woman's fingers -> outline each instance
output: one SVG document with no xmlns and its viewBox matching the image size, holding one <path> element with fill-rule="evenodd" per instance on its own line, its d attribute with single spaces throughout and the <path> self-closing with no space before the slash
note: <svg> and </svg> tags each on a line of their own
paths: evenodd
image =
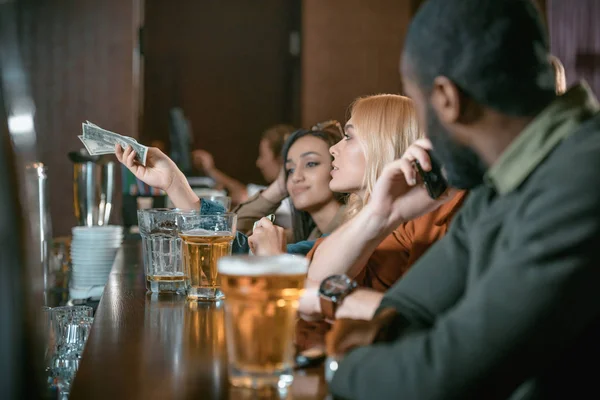
<svg viewBox="0 0 600 400">
<path fill-rule="evenodd" d="M 422 139 L 417 139 L 413 144 L 417 145 L 427 150 L 432 150 L 433 148 L 433 146 L 431 142 L 428 138 L 420 138 Z"/>
<path fill-rule="evenodd" d="M 405 178 L 407 183 L 411 186 L 417 185 L 417 174 L 413 165 L 413 162 L 405 158 L 401 158 L 398 163 L 398 166 Z"/>
<path fill-rule="evenodd" d="M 122 162 L 123 160 L 123 149 L 120 144 L 117 143 L 115 146 L 115 154 L 119 162 Z"/>
<path fill-rule="evenodd" d="M 259 228 L 264 228 L 268 229 L 273 227 L 274 226 L 273 224 L 268 218 L 264 217 L 258 221 L 257 226 Z"/>
<path fill-rule="evenodd" d="M 426 149 L 418 145 L 412 144 L 406 151 L 402 158 L 404 158 L 412 162 L 417 161 L 419 162 L 423 170 L 428 171 L 431 169 L 431 161 Z"/>
<path fill-rule="evenodd" d="M 126 160 L 127 164 L 126 164 L 129 168 L 133 168 L 135 163 L 135 157 L 136 155 L 135 150 L 134 152 L 131 146 L 125 150 Z"/>
</svg>

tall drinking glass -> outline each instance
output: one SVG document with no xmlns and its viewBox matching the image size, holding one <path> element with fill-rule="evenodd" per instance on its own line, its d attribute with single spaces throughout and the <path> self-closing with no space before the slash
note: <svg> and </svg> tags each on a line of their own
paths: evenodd
<svg viewBox="0 0 600 400">
<path fill-rule="evenodd" d="M 306 258 L 286 254 L 268 257 L 252 256 L 237 256 L 221 258 L 218 265 L 222 289 L 227 299 L 225 303 L 225 319 L 229 366 L 229 379 L 233 386 L 252 388 L 274 387 L 280 389 L 288 387 L 293 381 L 294 350 L 293 339 L 299 299 L 303 293 L 308 265 Z"/>
<path fill-rule="evenodd" d="M 142 240 L 142 248 L 146 281 L 146 288 L 148 292 L 157 293 L 170 293 L 185 294 L 189 285 L 189 275 L 185 273 L 181 253 L 181 240 L 178 234 L 177 223 L 178 216 L 187 212 L 176 209 L 144 209 L 138 211 L 138 224 Z M 190 211 L 191 215 L 195 213 Z"/>
<path fill-rule="evenodd" d="M 231 255 L 233 241 L 235 237 L 237 218 L 236 214 L 231 213 L 208 215 L 203 215 L 199 213 L 189 214 L 181 214 L 178 219 L 179 236 L 182 240 L 182 249 L 184 269 L 190 278 L 190 286 L 188 292 L 188 299 L 210 301 L 216 301 L 224 298 L 221 288 L 217 266 L 217 262 L 221 257 Z"/>
</svg>

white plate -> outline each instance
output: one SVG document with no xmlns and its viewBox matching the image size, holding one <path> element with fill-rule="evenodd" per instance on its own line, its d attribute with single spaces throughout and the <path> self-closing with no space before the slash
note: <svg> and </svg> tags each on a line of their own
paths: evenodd
<svg viewBox="0 0 600 400">
<path fill-rule="evenodd" d="M 102 257 L 107 258 L 112 257 L 116 257 L 117 251 L 116 249 L 91 249 L 87 250 L 80 250 L 72 251 L 71 254 L 72 257 L 81 257 L 85 258 L 98 257 Z"/>
<path fill-rule="evenodd" d="M 106 281 L 111 273 L 107 272 L 109 273 L 105 273 L 97 275 L 96 274 L 92 275 L 71 274 L 71 280 L 75 282 L 81 280 L 85 281 L 90 280 L 95 280 Z"/>
<path fill-rule="evenodd" d="M 86 270 L 80 270 L 76 269 L 78 270 L 73 270 L 71 274 L 72 276 L 83 277 L 96 277 L 107 276 L 110 274 L 110 270 L 92 270 L 94 269 Z"/>
<path fill-rule="evenodd" d="M 105 260 L 101 259 L 72 259 L 72 265 L 77 266 L 77 265 L 88 266 L 92 265 L 93 266 L 108 266 L 112 267 L 113 263 L 114 265 L 114 260 L 109 259 Z"/>
<path fill-rule="evenodd" d="M 72 239 L 72 243 L 85 242 L 94 241 L 109 242 L 122 241 L 124 237 L 114 236 L 87 236 L 81 237 L 77 236 Z"/>
<path fill-rule="evenodd" d="M 85 287 L 92 286 L 105 285 L 108 281 L 108 277 L 104 278 L 96 279 L 95 278 L 85 279 L 79 278 L 81 279 L 72 279 L 71 282 L 74 287 Z"/>
<path fill-rule="evenodd" d="M 101 270 L 113 268 L 112 267 L 114 263 L 114 262 L 92 261 L 77 261 L 72 263 L 73 268 L 78 269 L 76 268 L 95 269 L 103 269 Z"/>
<path fill-rule="evenodd" d="M 106 259 L 111 258 L 115 258 L 116 256 L 116 252 L 114 251 L 86 251 L 88 252 L 81 251 L 77 251 L 79 252 L 71 253 L 71 257 L 74 258 L 83 258 L 85 259 L 102 258 Z"/>
<path fill-rule="evenodd" d="M 105 233 L 77 233 L 73 235 L 73 239 L 77 239 L 82 238 L 82 239 L 97 238 L 123 238 L 123 234 L 118 232 L 112 233 L 107 233 L 109 232 Z"/>
<path fill-rule="evenodd" d="M 71 250 L 75 250 L 76 251 L 80 250 L 84 251 L 91 250 L 118 250 L 121 246 L 121 242 L 110 242 L 88 241 L 90 242 L 81 243 L 81 242 L 71 246 Z"/>
<path fill-rule="evenodd" d="M 119 245 L 123 242 L 122 239 L 117 238 L 105 239 L 107 240 L 97 238 L 83 239 L 74 239 L 71 243 L 71 247 L 76 246 L 74 247 L 81 246 L 89 246 L 90 244 L 108 246 L 112 246 Z"/>
<path fill-rule="evenodd" d="M 77 234 L 72 236 L 73 241 L 74 240 L 83 239 L 95 239 L 97 238 L 106 240 L 107 239 L 122 239 L 123 235 L 119 233 L 111 234 L 106 233 L 108 234 L 101 233 L 103 234 Z"/>
<path fill-rule="evenodd" d="M 83 226 L 77 226 L 72 228 L 72 233 L 79 232 L 96 232 L 117 231 L 122 232 L 123 228 L 122 226 L 116 225 L 108 225 L 104 226 L 95 226 L 91 227 Z"/>
<path fill-rule="evenodd" d="M 83 287 L 79 287 L 73 286 L 69 288 L 69 294 L 71 299 L 86 299 L 90 298 L 93 300 L 99 300 L 101 297 L 104 289 L 104 285 L 97 285 L 99 286 Z"/>
<path fill-rule="evenodd" d="M 98 249 L 115 250 L 121 247 L 122 242 L 110 242 L 92 241 L 87 242 L 79 242 L 74 244 L 76 245 L 71 245 L 71 250 L 91 250 Z"/>
<path fill-rule="evenodd" d="M 84 264 L 78 263 L 80 264 L 73 264 L 73 271 L 79 271 L 77 272 L 87 271 L 108 272 L 112 271 L 112 264 L 105 264 L 103 265 L 99 264 L 93 265 L 95 264 Z"/>
<path fill-rule="evenodd" d="M 115 257 L 71 257 L 72 264 L 113 264 L 115 259 L 113 258 Z"/>
<path fill-rule="evenodd" d="M 91 242 L 89 246 L 71 248 L 71 252 L 80 253 L 91 253 L 96 252 L 111 253 L 116 254 L 119 249 L 119 247 L 94 246 Z"/>
<path fill-rule="evenodd" d="M 116 255 L 119 249 L 117 248 L 107 248 L 103 247 L 101 248 L 88 247 L 84 248 L 79 248 L 71 249 L 71 254 L 80 255 L 85 255 L 89 254 L 100 255 L 104 254 L 109 255 Z"/>
</svg>

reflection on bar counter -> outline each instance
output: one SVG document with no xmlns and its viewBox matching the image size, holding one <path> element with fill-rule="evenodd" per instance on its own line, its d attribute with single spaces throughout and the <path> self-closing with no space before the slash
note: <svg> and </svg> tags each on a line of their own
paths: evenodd
<svg viewBox="0 0 600 400">
<path fill-rule="evenodd" d="M 271 257 L 247 256 L 222 257 L 218 263 L 222 289 L 227 298 L 225 305 L 226 314 L 225 318 L 227 339 L 229 366 L 229 378 L 232 386 L 252 388 L 272 387 L 283 389 L 289 386 L 293 381 L 294 350 L 293 338 L 299 298 L 303 294 L 308 264 L 307 258 L 285 254 Z"/>
</svg>

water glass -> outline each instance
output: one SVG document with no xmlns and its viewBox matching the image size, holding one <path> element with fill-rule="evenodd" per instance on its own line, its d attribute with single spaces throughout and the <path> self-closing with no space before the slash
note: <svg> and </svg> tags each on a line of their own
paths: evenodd
<svg viewBox="0 0 600 400">
<path fill-rule="evenodd" d="M 72 317 L 64 315 L 59 318 L 59 323 L 61 334 L 58 338 L 57 347 L 57 352 L 59 356 L 66 356 L 66 355 L 78 357 L 80 358 L 92 327 L 93 319 L 92 317 Z"/>
<path fill-rule="evenodd" d="M 188 291 L 188 299 L 210 301 L 216 301 L 224 298 L 220 285 L 220 281 L 217 269 L 217 262 L 221 257 L 231 255 L 233 242 L 236 232 L 237 215 L 232 213 L 208 215 L 203 215 L 197 212 L 193 214 L 183 214 L 178 217 L 178 225 L 179 235 L 182 240 L 182 249 L 184 269 L 190 278 L 190 287 Z"/>
<path fill-rule="evenodd" d="M 69 390 L 77 369 L 93 323 L 93 308 L 86 306 L 75 306 L 71 307 L 58 307 L 54 308 L 44 307 L 43 312 L 45 335 L 47 345 L 45 357 L 46 361 L 49 385 L 60 393 L 62 398 L 68 396 Z"/>
<path fill-rule="evenodd" d="M 189 277 L 184 270 L 181 253 L 181 240 L 178 234 L 177 223 L 178 216 L 188 212 L 176 209 L 157 208 L 159 209 L 152 209 L 138 210 L 138 224 L 142 240 L 143 259 L 146 279 L 146 288 L 148 292 L 157 293 L 169 293 L 186 294 L 189 284 Z"/>
</svg>

